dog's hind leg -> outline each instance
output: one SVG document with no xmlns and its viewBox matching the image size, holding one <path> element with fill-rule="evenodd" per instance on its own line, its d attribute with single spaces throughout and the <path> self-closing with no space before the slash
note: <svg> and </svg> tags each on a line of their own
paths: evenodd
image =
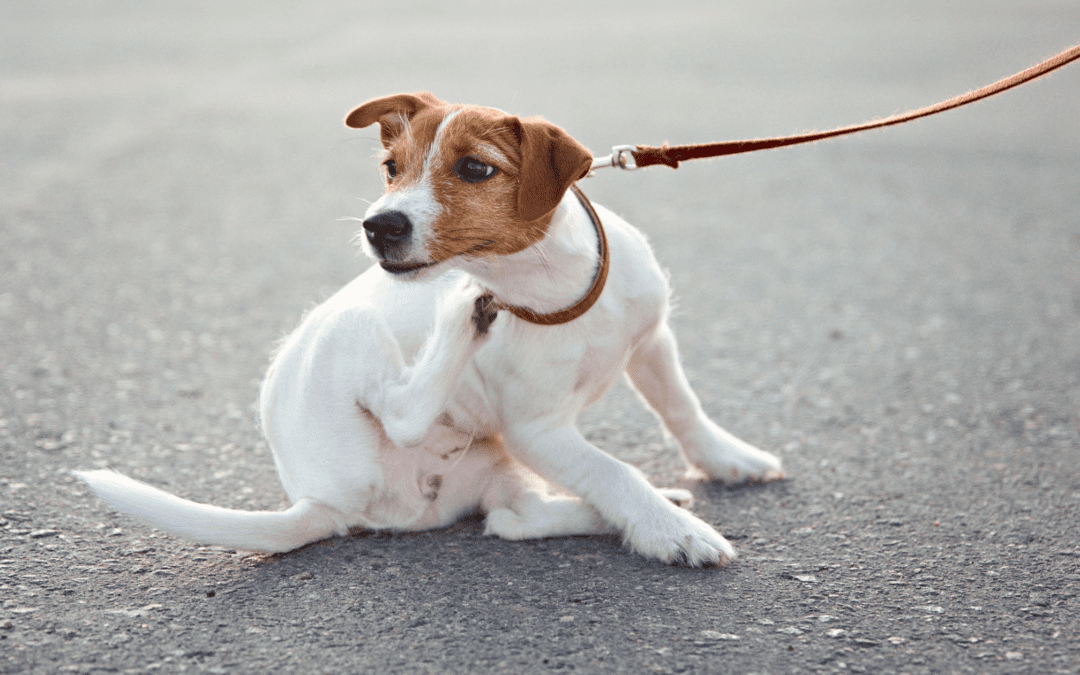
<svg viewBox="0 0 1080 675">
<path fill-rule="evenodd" d="M 656 488 L 658 492 L 674 504 L 683 508 L 690 508 L 693 503 L 693 494 L 688 490 L 680 488 Z"/>
<path fill-rule="evenodd" d="M 520 463 L 512 460 L 505 464 L 482 498 L 481 507 L 487 511 L 485 534 L 511 540 L 596 534 L 616 534 L 618 530 L 604 521 L 597 511 L 574 495 L 558 492 L 545 480 Z M 677 488 L 656 488 L 658 492 L 677 506 L 687 508 L 692 504 L 693 496 L 688 490 Z"/>
<path fill-rule="evenodd" d="M 669 326 L 665 323 L 632 354 L 627 369 L 629 378 L 635 388 L 660 417 L 666 428 L 679 442 L 685 460 L 691 470 L 703 471 L 709 478 L 731 484 L 773 481 L 783 477 L 782 465 L 777 457 L 740 440 L 708 419 L 688 382 L 678 358 L 676 342 Z"/>
<path fill-rule="evenodd" d="M 481 506 L 487 513 L 484 533 L 510 540 L 515 540 L 608 533 L 617 533 L 616 529 L 604 522 L 598 512 L 573 495 L 556 493 L 548 482 L 515 461 L 511 460 L 506 463 L 482 498 Z"/>
<path fill-rule="evenodd" d="M 497 313 L 490 295 L 481 293 L 480 288 L 468 282 L 440 300 L 434 330 L 421 350 L 414 364 L 391 372 L 386 380 L 374 383 L 361 397 L 360 404 L 379 419 L 387 436 L 397 447 L 413 447 L 421 443 L 438 417 L 445 412 L 449 398 L 462 372 L 488 334 L 489 328 Z"/>
<path fill-rule="evenodd" d="M 486 515 L 484 535 L 494 535 L 507 540 L 515 540 L 608 533 L 616 533 L 615 529 L 607 526 L 595 511 L 576 498 L 564 496 L 553 497 L 530 493 L 515 509 L 505 508 L 494 509 Z"/>
</svg>

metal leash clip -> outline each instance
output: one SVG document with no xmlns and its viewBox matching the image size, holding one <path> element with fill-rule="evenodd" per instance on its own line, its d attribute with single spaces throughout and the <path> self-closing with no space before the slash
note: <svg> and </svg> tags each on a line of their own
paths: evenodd
<svg viewBox="0 0 1080 675">
<path fill-rule="evenodd" d="M 634 161 L 632 153 L 637 150 L 637 146 L 633 145 L 618 145 L 612 147 L 612 154 L 607 156 L 594 158 L 590 171 L 590 173 L 600 168 L 617 167 L 626 170 L 635 170 L 639 168 Z"/>
</svg>

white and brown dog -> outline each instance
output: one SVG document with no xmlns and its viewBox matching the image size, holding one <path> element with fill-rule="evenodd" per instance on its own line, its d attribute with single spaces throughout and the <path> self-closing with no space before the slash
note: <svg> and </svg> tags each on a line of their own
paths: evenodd
<svg viewBox="0 0 1080 675">
<path fill-rule="evenodd" d="M 426 93 L 388 96 L 362 104 L 345 118 L 351 128 L 380 124 L 387 192 L 366 211 L 361 242 L 377 263 L 306 316 L 277 352 L 261 390 L 261 422 L 292 508 L 279 512 L 245 512 L 194 503 L 106 470 L 77 474 L 114 507 L 188 539 L 250 550 L 284 551 L 355 528 L 417 530 L 444 527 L 479 508 L 486 513 L 485 532 L 511 540 L 616 531 L 630 548 L 650 558 L 697 567 L 725 564 L 736 551 L 716 530 L 676 503 L 690 501 L 687 490 L 658 490 L 637 470 L 590 444 L 574 426 L 579 412 L 599 398 L 623 372 L 679 443 L 689 470 L 730 484 L 781 479 L 781 461 L 725 432 L 706 417 L 680 366 L 674 337 L 667 321 L 669 290 L 665 277 L 643 235 L 610 211 L 592 207 L 572 185 L 590 171 L 592 155 L 561 129 L 538 118 L 521 119 L 491 108 L 447 104 Z"/>
</svg>

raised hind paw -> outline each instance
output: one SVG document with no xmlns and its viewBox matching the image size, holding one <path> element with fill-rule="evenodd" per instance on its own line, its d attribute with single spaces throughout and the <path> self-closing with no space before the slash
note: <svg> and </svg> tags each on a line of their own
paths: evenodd
<svg viewBox="0 0 1080 675">
<path fill-rule="evenodd" d="M 472 320 L 478 337 L 486 335 L 491 324 L 496 318 L 498 313 L 498 306 L 490 292 L 486 292 L 475 299 Z"/>
</svg>

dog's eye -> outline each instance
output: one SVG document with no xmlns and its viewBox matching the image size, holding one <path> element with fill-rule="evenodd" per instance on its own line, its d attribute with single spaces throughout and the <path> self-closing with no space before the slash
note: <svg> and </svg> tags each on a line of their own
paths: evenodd
<svg viewBox="0 0 1080 675">
<path fill-rule="evenodd" d="M 388 180 L 393 180 L 396 176 L 398 172 L 396 163 L 393 159 L 388 159 L 382 164 L 386 169 Z"/>
<path fill-rule="evenodd" d="M 473 157 L 467 156 L 462 158 L 455 164 L 454 169 L 457 174 L 464 180 L 471 183 L 476 183 L 484 181 L 492 177 L 497 172 L 496 168 L 481 161 Z"/>
</svg>

